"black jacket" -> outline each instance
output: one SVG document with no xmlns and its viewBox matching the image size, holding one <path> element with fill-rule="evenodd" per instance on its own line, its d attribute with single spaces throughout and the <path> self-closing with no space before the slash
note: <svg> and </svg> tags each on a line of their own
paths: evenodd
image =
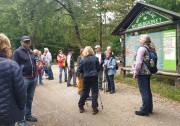
<svg viewBox="0 0 180 126">
<path fill-rule="evenodd" d="M 93 56 L 89 56 L 84 58 L 80 61 L 80 65 L 78 69 L 77 70 L 77 75 L 83 74 L 83 77 L 89 77 L 98 76 L 98 71 L 99 73 L 100 67 L 99 62 L 97 57 Z"/>
<path fill-rule="evenodd" d="M 19 47 L 14 53 L 13 57 L 13 61 L 14 59 L 19 65 L 23 73 L 23 75 L 26 79 L 27 78 L 31 79 L 36 77 L 36 62 L 35 57 L 30 49 L 26 49 L 22 47 Z"/>
<path fill-rule="evenodd" d="M 24 110 L 26 101 L 26 88 L 24 85 L 24 83 L 22 73 L 18 65 L 18 64 L 13 61 L 2 57 L 2 55 L 0 55 L 0 125 L 7 125 L 15 123 L 15 122 L 23 120 L 25 112 Z"/>
</svg>

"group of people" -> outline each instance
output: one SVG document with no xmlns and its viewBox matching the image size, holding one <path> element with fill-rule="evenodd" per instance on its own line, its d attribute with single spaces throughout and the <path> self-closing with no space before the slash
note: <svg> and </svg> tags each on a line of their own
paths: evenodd
<svg viewBox="0 0 180 126">
<path fill-rule="evenodd" d="M 42 78 L 44 71 L 48 77 L 47 79 L 52 80 L 54 79 L 53 72 L 51 67 L 52 63 L 52 56 L 48 48 L 44 48 L 44 52 L 43 54 L 38 50 L 36 49 L 32 51 L 30 48 L 31 44 L 31 40 L 29 36 L 21 36 L 21 46 L 12 53 L 11 44 L 10 40 L 5 34 L 1 33 L 0 36 L 0 103 L 0 125 L 5 126 L 14 126 L 16 122 L 20 126 L 27 126 L 26 121 L 37 122 L 37 118 L 32 115 L 32 104 L 36 86 L 37 82 L 43 85 Z M 111 47 L 107 47 L 107 51 L 102 52 L 100 45 L 95 45 L 95 52 L 92 47 L 88 46 L 80 50 L 80 55 L 77 61 L 77 70 L 75 67 L 75 62 L 72 50 L 69 50 L 67 57 L 60 49 L 57 56 L 57 60 L 59 68 L 59 83 L 62 83 L 62 73 L 64 70 L 64 81 L 67 82 L 67 87 L 72 86 L 70 83 L 73 77 L 73 86 L 78 86 L 80 97 L 78 104 L 80 113 L 84 113 L 84 106 L 87 98 L 91 97 L 92 102 L 93 114 L 97 114 L 99 112 L 98 107 L 98 98 L 99 90 L 104 90 L 111 94 L 115 93 L 115 89 L 114 76 L 116 72 L 117 67 L 117 63 L 113 53 Z M 140 111 L 135 112 L 136 115 L 146 116 L 152 113 L 153 109 L 152 96 L 150 86 L 150 79 L 151 73 L 144 62 L 146 62 L 149 54 L 149 50 L 153 50 L 151 44 L 151 40 L 149 36 L 143 36 L 140 40 L 141 47 L 138 49 L 135 60 L 133 76 L 135 78 L 137 78 L 139 87 L 143 103 L 141 108 L 140 106 Z M 106 80 L 107 82 L 107 89 L 105 88 L 103 89 L 103 79 Z M 103 78 L 103 73 L 105 77 Z"/>
</svg>

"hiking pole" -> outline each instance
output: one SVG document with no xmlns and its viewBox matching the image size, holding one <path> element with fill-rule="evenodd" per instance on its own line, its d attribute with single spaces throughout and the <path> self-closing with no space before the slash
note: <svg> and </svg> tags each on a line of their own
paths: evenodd
<svg viewBox="0 0 180 126">
<path fill-rule="evenodd" d="M 103 105 L 100 93 L 99 91 L 99 98 L 102 110 L 103 110 Z"/>
</svg>

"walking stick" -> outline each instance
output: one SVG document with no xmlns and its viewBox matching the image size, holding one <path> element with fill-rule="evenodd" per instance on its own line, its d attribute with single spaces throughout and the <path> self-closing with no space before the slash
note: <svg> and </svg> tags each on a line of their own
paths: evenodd
<svg viewBox="0 0 180 126">
<path fill-rule="evenodd" d="M 102 110 L 103 110 L 103 105 L 100 92 L 99 93 L 99 98 Z"/>
</svg>

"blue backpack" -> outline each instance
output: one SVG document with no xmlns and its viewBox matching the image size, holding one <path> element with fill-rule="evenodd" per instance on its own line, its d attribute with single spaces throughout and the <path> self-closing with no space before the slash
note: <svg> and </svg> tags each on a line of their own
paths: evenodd
<svg viewBox="0 0 180 126">
<path fill-rule="evenodd" d="M 147 66 L 149 70 L 151 73 L 152 74 L 153 74 L 157 73 L 158 69 L 157 68 L 157 59 L 158 61 L 157 53 L 156 52 L 151 50 L 145 46 L 144 46 L 146 49 L 148 53 L 148 58 L 147 62 L 144 62 Z"/>
</svg>

